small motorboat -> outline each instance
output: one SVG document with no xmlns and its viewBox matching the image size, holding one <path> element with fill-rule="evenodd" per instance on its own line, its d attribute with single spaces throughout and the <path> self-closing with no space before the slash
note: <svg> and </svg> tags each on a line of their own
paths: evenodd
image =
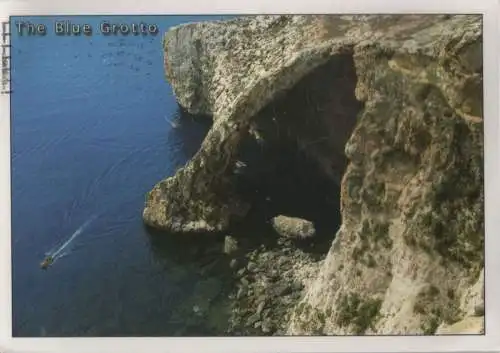
<svg viewBox="0 0 500 353">
<path fill-rule="evenodd" d="M 46 269 L 52 264 L 54 260 L 52 256 L 51 255 L 47 255 L 41 263 L 40 266 L 42 269 Z"/>
</svg>

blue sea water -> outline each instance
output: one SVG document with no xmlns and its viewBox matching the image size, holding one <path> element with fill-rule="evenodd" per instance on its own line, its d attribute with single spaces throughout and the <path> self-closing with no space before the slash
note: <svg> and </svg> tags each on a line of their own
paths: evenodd
<svg viewBox="0 0 500 353">
<path fill-rule="evenodd" d="M 141 218 L 145 195 L 158 181 L 171 174 L 196 152 L 208 128 L 208 122 L 183 119 L 177 129 L 168 122 L 177 119 L 179 110 L 164 74 L 162 44 L 163 33 L 170 27 L 181 23 L 222 18 L 213 16 L 173 16 L 85 17 L 54 17 L 12 18 L 12 99 L 11 103 L 12 151 L 12 241 L 13 336 L 146 336 L 179 334 L 182 324 L 173 316 L 173 309 L 196 292 L 197 273 L 187 264 L 179 264 L 177 260 L 178 249 L 156 245 L 144 227 Z M 157 36 L 105 36 L 95 33 L 91 36 L 55 36 L 53 28 L 56 19 L 91 24 L 95 29 L 103 19 L 116 23 L 153 23 L 159 27 Z M 18 36 L 14 23 L 21 20 L 48 26 L 46 36 Z M 44 272 L 39 265 L 46 252 L 57 252 L 57 261 Z M 214 332 L 201 326 L 191 334 L 209 334 Z"/>
</svg>

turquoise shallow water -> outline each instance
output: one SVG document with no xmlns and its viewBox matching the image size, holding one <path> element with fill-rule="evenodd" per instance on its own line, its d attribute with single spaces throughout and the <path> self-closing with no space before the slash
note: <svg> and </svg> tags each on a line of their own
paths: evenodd
<svg viewBox="0 0 500 353">
<path fill-rule="evenodd" d="M 48 34 L 42 37 L 19 36 L 13 30 L 12 43 L 12 180 L 13 330 L 14 336 L 140 336 L 186 334 L 216 334 L 213 328 L 198 324 L 185 328 L 189 319 L 175 311 L 199 293 L 200 284 L 215 290 L 220 286 L 216 279 L 202 281 L 197 267 L 182 257 L 184 250 L 175 243 L 158 241 L 144 229 L 141 219 L 144 196 L 159 180 L 171 174 L 197 151 L 209 123 L 185 118 L 176 130 L 167 120 L 175 120 L 180 113 L 164 75 L 161 42 L 163 33 L 171 26 L 186 22 L 205 20 L 220 17 L 182 16 L 129 17 L 84 17 L 62 18 L 80 24 L 88 23 L 97 28 L 103 19 L 123 23 L 143 22 L 156 24 L 160 31 L 158 36 L 101 36 L 58 37 L 53 32 L 54 18 L 25 18 L 21 20 L 47 24 Z M 63 255 L 45 272 L 38 265 L 46 252 L 57 250 L 90 218 L 95 218 L 59 253 Z M 12 18 L 12 27 L 21 18 Z"/>
</svg>

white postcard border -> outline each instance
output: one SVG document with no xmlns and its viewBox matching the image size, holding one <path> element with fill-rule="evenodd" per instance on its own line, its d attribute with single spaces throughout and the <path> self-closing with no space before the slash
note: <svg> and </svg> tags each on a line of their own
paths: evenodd
<svg viewBox="0 0 500 353">
<path fill-rule="evenodd" d="M 439 336 L 435 337 L 411 336 L 331 337 L 186 338 L 15 338 L 11 338 L 11 253 L 10 248 L 11 210 L 10 155 L 10 96 L 0 96 L 0 195 L 0 228 L 1 232 L 0 263 L 0 352 L 139 352 L 229 352 L 234 353 L 243 352 L 405 352 L 500 351 L 500 293 L 499 279 L 500 261 L 500 239 L 497 235 L 500 231 L 500 219 L 497 215 L 500 209 L 500 193 L 498 173 L 499 145 L 498 103 L 500 99 L 498 87 L 498 42 L 500 38 L 498 23 L 498 3 L 493 0 L 422 0 L 415 2 L 396 0 L 310 0 L 306 1 L 278 0 L 235 1 L 231 0 L 186 0 L 175 2 L 162 0 L 138 1 L 126 0 L 118 2 L 91 0 L 70 2 L 66 0 L 36 0 L 32 1 L 0 1 L 1 20 L 7 20 L 9 15 L 64 15 L 119 14 L 123 15 L 144 14 L 196 14 L 329 13 L 480 13 L 484 14 L 485 159 L 486 265 L 486 336 Z"/>
</svg>

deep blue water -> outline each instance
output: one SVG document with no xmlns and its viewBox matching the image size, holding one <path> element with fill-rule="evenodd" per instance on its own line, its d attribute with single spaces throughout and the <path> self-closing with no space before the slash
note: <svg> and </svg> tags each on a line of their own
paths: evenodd
<svg viewBox="0 0 500 353">
<path fill-rule="evenodd" d="M 101 36 L 58 37 L 53 32 L 54 18 L 23 18 L 33 23 L 45 23 L 49 33 L 43 37 L 19 37 L 13 30 L 12 41 L 12 203 L 13 297 L 13 336 L 146 335 L 178 335 L 182 324 L 172 311 L 196 293 L 197 273 L 186 264 L 179 264 L 175 256 L 178 250 L 155 244 L 143 225 L 141 218 L 145 195 L 158 181 L 171 174 L 195 153 L 206 132 L 207 123 L 184 118 L 179 128 L 173 129 L 166 119 L 175 120 L 179 111 L 163 70 L 162 35 L 170 27 L 181 23 L 211 19 L 205 16 L 93 17 L 64 18 L 79 23 L 91 23 L 95 29 L 103 19 L 121 23 L 144 22 L 157 24 L 160 30 L 158 36 Z M 38 266 L 45 253 L 65 242 L 79 228 L 92 217 L 96 218 L 71 243 L 63 252 L 68 255 L 59 259 L 45 272 Z"/>
</svg>

